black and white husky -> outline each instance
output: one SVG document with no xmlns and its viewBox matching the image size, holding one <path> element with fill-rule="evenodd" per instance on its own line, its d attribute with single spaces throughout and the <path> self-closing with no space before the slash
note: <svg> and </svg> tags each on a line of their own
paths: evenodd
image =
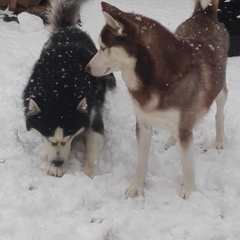
<svg viewBox="0 0 240 240">
<path fill-rule="evenodd" d="M 89 36 L 79 28 L 79 10 L 84 0 L 56 0 L 52 2 L 51 11 L 49 14 L 49 21 L 52 27 L 52 32 L 49 40 L 45 43 L 40 56 L 33 69 L 32 74 L 23 92 L 23 99 L 24 103 L 27 129 L 35 129 L 41 134 L 47 153 L 47 166 L 46 170 L 47 174 L 60 177 L 64 174 L 64 164 L 69 156 L 72 141 L 74 137 L 82 133 L 85 138 L 86 147 L 83 171 L 89 176 L 94 176 L 96 172 L 96 165 L 104 144 L 103 139 L 104 127 L 101 114 L 107 87 L 115 87 L 115 79 L 113 75 L 109 75 L 101 78 L 94 77 L 85 72 L 85 68 L 87 64 L 97 51 L 93 42 Z"/>
</svg>

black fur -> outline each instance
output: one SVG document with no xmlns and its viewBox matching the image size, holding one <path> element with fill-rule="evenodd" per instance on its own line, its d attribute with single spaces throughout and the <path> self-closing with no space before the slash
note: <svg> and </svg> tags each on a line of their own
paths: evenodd
<svg viewBox="0 0 240 240">
<path fill-rule="evenodd" d="M 101 110 L 103 106 L 105 94 L 108 83 L 115 86 L 115 79 L 113 75 L 109 75 L 105 77 L 97 78 L 92 76 L 85 72 L 85 67 L 90 60 L 95 54 L 97 50 L 93 42 L 89 36 L 78 27 L 74 26 L 69 26 L 61 27 L 67 22 L 72 22 L 66 18 L 72 18 L 65 14 L 65 12 L 73 12 L 73 8 L 81 1 L 75 0 L 72 5 L 67 2 L 65 7 L 56 9 L 52 12 L 53 30 L 51 37 L 45 44 L 41 54 L 33 69 L 32 74 L 23 92 L 23 101 L 25 109 L 26 123 L 27 130 L 33 128 L 40 132 L 42 135 L 47 137 L 52 136 L 57 127 L 61 127 L 64 131 L 65 136 L 74 134 L 83 127 L 87 129 L 91 128 L 92 130 L 102 134 L 103 132 L 103 124 L 101 114 Z M 28 114 L 29 110 L 29 100 L 32 98 L 36 103 L 41 111 L 36 114 Z M 87 103 L 87 109 L 83 111 L 77 110 L 78 105 L 85 96 Z M 90 116 L 94 109 L 95 114 L 93 120 Z M 66 6 L 70 9 L 65 10 Z M 79 9 L 75 10 L 75 14 Z"/>
</svg>

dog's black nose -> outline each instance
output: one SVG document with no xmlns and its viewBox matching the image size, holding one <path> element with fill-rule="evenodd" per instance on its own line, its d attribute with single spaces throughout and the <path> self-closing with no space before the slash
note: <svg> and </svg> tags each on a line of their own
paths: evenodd
<svg viewBox="0 0 240 240">
<path fill-rule="evenodd" d="M 61 166 L 64 162 L 63 160 L 55 159 L 57 160 L 53 160 L 52 163 L 53 165 L 57 167 Z"/>
<path fill-rule="evenodd" d="M 89 73 L 91 73 L 91 68 L 88 64 L 85 68 L 85 71 Z"/>
</svg>

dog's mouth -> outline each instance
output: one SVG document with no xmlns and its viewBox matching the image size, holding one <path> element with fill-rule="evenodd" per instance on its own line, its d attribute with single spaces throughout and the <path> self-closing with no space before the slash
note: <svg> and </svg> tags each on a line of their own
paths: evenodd
<svg viewBox="0 0 240 240">
<path fill-rule="evenodd" d="M 105 72 L 104 75 L 107 75 L 111 73 L 111 71 L 110 67 L 108 67 Z"/>
</svg>

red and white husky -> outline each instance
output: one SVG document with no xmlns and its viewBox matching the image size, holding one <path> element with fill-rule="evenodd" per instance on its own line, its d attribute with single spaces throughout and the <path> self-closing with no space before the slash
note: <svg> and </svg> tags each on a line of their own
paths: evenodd
<svg viewBox="0 0 240 240">
<path fill-rule="evenodd" d="M 86 67 L 86 71 L 95 76 L 106 75 L 114 71 L 121 71 L 122 77 L 126 84 L 131 98 L 136 116 L 136 134 L 138 145 L 138 163 L 135 175 L 126 192 L 126 197 L 133 197 L 143 193 L 143 186 L 146 179 L 147 163 L 153 127 L 169 129 L 171 136 L 167 144 L 168 148 L 177 141 L 179 142 L 183 176 L 183 181 L 180 196 L 186 199 L 196 188 L 194 176 L 192 147 L 193 143 L 193 128 L 197 121 L 207 113 L 214 100 L 216 101 L 217 110 L 216 115 L 216 148 L 221 149 L 225 146 L 224 121 L 223 109 L 227 98 L 227 90 L 225 80 L 226 65 L 229 42 L 229 36 L 223 24 L 219 23 L 217 19 L 218 0 L 196 0 L 193 15 L 179 26 L 174 35 L 159 23 L 142 15 L 124 12 L 115 7 L 102 1 L 101 6 L 106 23 L 101 32 L 99 40 L 100 49 Z"/>
</svg>

